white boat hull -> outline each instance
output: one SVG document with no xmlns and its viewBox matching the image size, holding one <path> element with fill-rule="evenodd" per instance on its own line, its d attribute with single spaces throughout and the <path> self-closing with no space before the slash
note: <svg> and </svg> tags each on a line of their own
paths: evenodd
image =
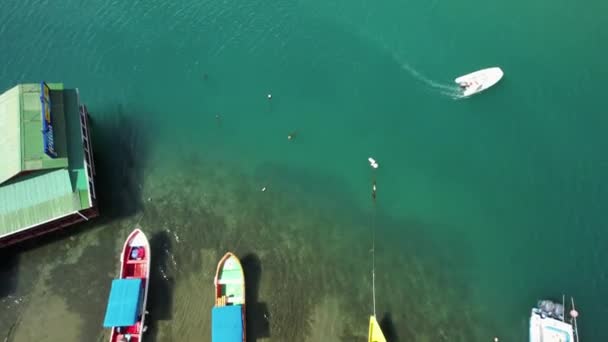
<svg viewBox="0 0 608 342">
<path fill-rule="evenodd" d="M 533 310 L 530 319 L 530 331 L 529 342 L 575 342 L 572 324 L 550 317 L 543 317 Z"/>
<path fill-rule="evenodd" d="M 463 96 L 467 97 L 473 95 L 489 88 L 496 84 L 502 78 L 504 74 L 502 70 L 498 67 L 493 67 L 484 69 L 465 75 L 459 77 L 455 79 L 455 82 L 461 86 L 467 84 L 463 91 Z"/>
</svg>

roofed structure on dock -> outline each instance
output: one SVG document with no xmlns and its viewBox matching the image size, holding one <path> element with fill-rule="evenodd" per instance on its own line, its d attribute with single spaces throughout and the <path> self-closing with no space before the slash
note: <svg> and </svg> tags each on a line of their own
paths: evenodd
<svg viewBox="0 0 608 342">
<path fill-rule="evenodd" d="M 64 89 L 63 84 L 47 84 L 43 82 L 18 85 L 0 95 L 0 246 L 12 243 L 81 221 L 97 215 L 94 182 L 94 169 L 89 134 L 88 115 L 84 106 L 79 103 L 78 91 L 74 89 Z"/>
</svg>

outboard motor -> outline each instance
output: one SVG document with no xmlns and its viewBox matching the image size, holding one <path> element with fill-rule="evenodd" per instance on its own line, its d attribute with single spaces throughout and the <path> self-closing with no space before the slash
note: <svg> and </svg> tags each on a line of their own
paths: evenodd
<svg viewBox="0 0 608 342">
<path fill-rule="evenodd" d="M 538 303 L 538 307 L 541 311 L 540 313 L 542 317 L 550 317 L 562 320 L 564 319 L 564 305 L 548 300 L 540 300 Z"/>
</svg>

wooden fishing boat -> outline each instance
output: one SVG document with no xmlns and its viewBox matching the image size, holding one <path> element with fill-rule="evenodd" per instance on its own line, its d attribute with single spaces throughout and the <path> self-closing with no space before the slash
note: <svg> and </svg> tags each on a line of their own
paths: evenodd
<svg viewBox="0 0 608 342">
<path fill-rule="evenodd" d="M 379 324 L 376 319 L 375 315 L 371 315 L 370 318 L 369 329 L 368 342 L 387 342 L 387 341 L 381 329 Z"/>
<path fill-rule="evenodd" d="M 144 340 L 142 334 L 146 331 L 145 321 L 147 296 L 149 281 L 151 256 L 149 243 L 144 233 L 136 228 L 129 236 L 124 244 L 120 259 L 121 266 L 118 278 L 113 280 L 110 292 L 103 326 L 111 329 L 110 342 L 140 342 Z"/>
<path fill-rule="evenodd" d="M 218 264 L 214 280 L 215 294 L 215 304 L 212 310 L 212 342 L 246 342 L 245 293 L 245 279 L 242 266 L 238 258 L 233 254 L 228 251 L 222 258 Z"/>
</svg>

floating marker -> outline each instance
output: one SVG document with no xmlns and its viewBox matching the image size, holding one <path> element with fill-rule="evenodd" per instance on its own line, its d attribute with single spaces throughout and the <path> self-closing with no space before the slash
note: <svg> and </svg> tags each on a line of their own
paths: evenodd
<svg viewBox="0 0 608 342">
<path fill-rule="evenodd" d="M 375 169 L 376 169 L 380 166 L 379 165 L 374 158 L 370 157 L 368 159 L 369 163 L 370 161 L 370 166 Z"/>
<path fill-rule="evenodd" d="M 573 308 L 570 312 L 570 316 L 573 318 L 577 318 L 579 314 L 578 311 L 577 311 L 574 309 Z"/>
<path fill-rule="evenodd" d="M 267 97 L 269 100 L 272 99 L 272 94 L 269 93 L 267 96 Z"/>
</svg>

